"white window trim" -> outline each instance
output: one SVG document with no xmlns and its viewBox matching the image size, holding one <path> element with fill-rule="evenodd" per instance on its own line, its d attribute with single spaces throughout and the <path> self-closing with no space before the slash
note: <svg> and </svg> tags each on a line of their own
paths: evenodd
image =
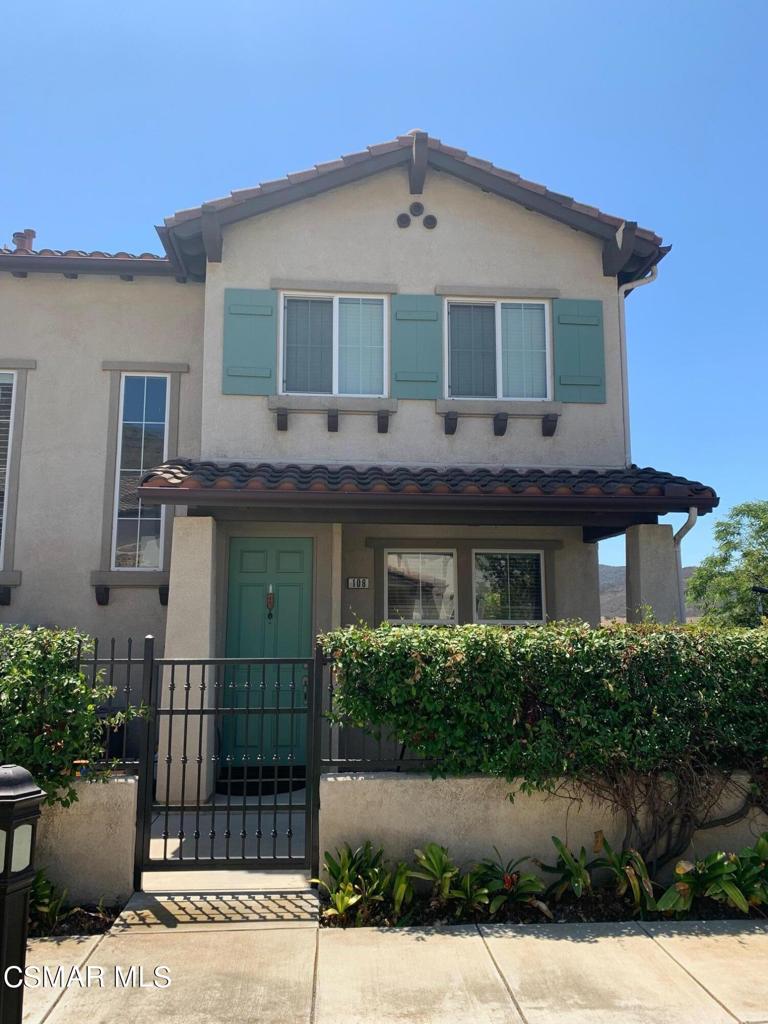
<svg viewBox="0 0 768 1024">
<path fill-rule="evenodd" d="M 390 311 L 389 295 L 353 292 L 323 292 L 289 291 L 279 291 L 278 314 L 278 344 L 279 386 L 278 395 L 319 396 L 346 398 L 385 398 L 389 396 L 389 382 L 390 344 L 389 333 Z M 284 332 L 286 300 L 293 298 L 311 300 L 333 300 L 332 321 L 333 368 L 331 392 L 299 392 L 287 390 L 285 386 L 285 347 Z M 371 299 L 381 301 L 383 313 L 382 330 L 383 364 L 382 379 L 384 387 L 382 393 L 340 393 L 338 389 L 339 367 L 339 300 L 347 298 L 356 299 Z"/>
<path fill-rule="evenodd" d="M 166 507 L 161 507 L 160 524 L 159 553 L 158 565 L 153 567 L 147 566 L 117 566 L 116 559 L 117 526 L 119 515 L 119 494 L 122 452 L 124 393 L 125 381 L 128 377 L 155 378 L 164 378 L 166 383 L 165 424 L 163 452 L 163 461 L 168 458 L 168 444 L 171 388 L 171 378 L 169 373 L 130 371 L 122 371 L 120 375 L 120 386 L 117 427 L 117 442 L 113 499 L 112 527 L 110 569 L 117 572 L 138 572 L 155 573 L 163 571 L 166 527 Z"/>
<path fill-rule="evenodd" d="M 443 313 L 444 335 L 443 351 L 444 398 L 459 401 L 515 402 L 552 401 L 553 392 L 552 375 L 552 334 L 551 317 L 552 309 L 551 300 L 539 298 L 487 298 L 452 296 L 445 296 Z M 495 318 L 496 397 L 463 395 L 455 396 L 450 391 L 450 333 L 449 310 L 452 303 L 494 306 Z M 545 367 L 546 395 L 540 398 L 522 397 L 509 397 L 503 395 L 503 367 L 501 313 L 501 305 L 533 304 L 543 306 L 545 321 Z"/>
<path fill-rule="evenodd" d="M 2 518 L 0 528 L 0 571 L 4 565 L 7 529 L 9 494 L 11 479 L 12 452 L 14 443 L 14 431 L 18 384 L 18 373 L 13 370 L 1 370 L 0 376 L 9 375 L 12 379 L 11 385 L 12 389 L 9 419 L 9 432 L 3 493 Z"/>
<path fill-rule="evenodd" d="M 387 621 L 394 624 L 427 625 L 456 625 L 458 621 L 457 558 L 457 548 L 432 548 L 419 546 L 411 547 L 401 547 L 385 548 L 383 552 L 383 573 L 384 615 Z M 452 560 L 451 582 L 453 587 L 454 601 L 454 614 L 452 619 L 435 619 L 407 620 L 399 618 L 390 618 L 388 614 L 389 610 L 388 601 L 388 556 L 390 554 L 431 554 L 450 555 Z"/>
<path fill-rule="evenodd" d="M 537 625 L 544 624 L 547 620 L 547 600 L 545 566 L 545 554 L 543 550 L 528 548 L 524 549 L 473 548 L 471 552 L 472 564 L 472 610 L 473 622 L 486 625 Z M 526 619 L 522 620 L 502 619 L 482 619 L 477 616 L 477 575 L 476 554 L 510 555 L 521 554 L 538 556 L 540 565 L 542 619 Z"/>
</svg>

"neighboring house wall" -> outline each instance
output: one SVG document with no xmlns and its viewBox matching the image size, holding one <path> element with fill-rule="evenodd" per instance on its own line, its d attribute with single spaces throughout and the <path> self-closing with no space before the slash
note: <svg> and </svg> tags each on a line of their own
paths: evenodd
<svg viewBox="0 0 768 1024">
<path fill-rule="evenodd" d="M 104 511 L 111 504 L 113 483 L 106 482 L 107 467 L 114 464 L 116 431 L 115 372 L 102 365 L 140 368 L 189 366 L 177 375 L 179 395 L 178 454 L 193 457 L 199 455 L 200 440 L 203 286 L 137 277 L 130 283 L 115 277 L 83 276 L 70 281 L 57 274 L 32 274 L 24 280 L 5 275 L 0 278 L 0 353 L 5 357 L 35 359 L 37 368 L 28 370 L 23 430 L 13 441 L 21 450 L 14 560 L 23 582 L 13 590 L 11 606 L 0 607 L 0 621 L 76 626 L 98 637 L 141 637 L 150 631 L 162 639 L 166 614 L 156 587 L 111 586 L 109 605 L 97 606 L 91 573 L 108 570 L 110 522 Z M 166 528 L 166 553 L 170 550 L 171 516 Z"/>
<path fill-rule="evenodd" d="M 209 263 L 206 290 L 202 457 L 216 459 L 382 463 L 483 464 L 548 467 L 622 467 L 625 463 L 621 366 L 619 346 L 616 278 L 603 276 L 599 241 L 444 174 L 429 174 L 422 197 L 426 212 L 438 216 L 437 228 L 427 231 L 418 218 L 406 229 L 397 228 L 396 217 L 411 203 L 406 170 L 394 169 L 362 182 L 278 209 L 224 228 L 222 263 Z M 266 289 L 287 283 L 294 283 L 299 291 L 335 282 L 341 292 L 354 283 L 396 289 L 399 293 L 434 295 L 436 286 L 451 285 L 522 292 L 533 299 L 554 288 L 562 298 L 603 300 L 606 403 L 563 404 L 555 437 L 542 437 L 541 417 L 511 420 L 505 437 L 494 437 L 489 418 L 462 418 L 455 436 L 446 436 L 433 400 L 400 401 L 387 434 L 378 434 L 375 415 L 342 416 L 338 434 L 327 432 L 322 414 L 291 414 L 288 432 L 278 432 L 266 397 L 221 394 L 224 288 Z"/>
</svg>

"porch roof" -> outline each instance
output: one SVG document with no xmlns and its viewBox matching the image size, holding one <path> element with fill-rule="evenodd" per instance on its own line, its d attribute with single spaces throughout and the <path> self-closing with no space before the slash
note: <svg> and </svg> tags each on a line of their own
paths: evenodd
<svg viewBox="0 0 768 1024">
<path fill-rule="evenodd" d="M 144 502 L 182 505 L 210 509 L 236 505 L 257 508 L 292 508 L 313 519 L 315 510 L 362 510 L 367 514 L 382 509 L 418 512 L 422 521 L 426 512 L 441 518 L 450 510 L 474 521 L 480 512 L 497 517 L 497 521 L 539 524 L 559 512 L 558 521 L 583 525 L 612 524 L 617 531 L 633 522 L 654 522 L 657 516 L 696 507 L 700 515 L 711 511 L 720 502 L 714 490 L 701 483 L 651 468 L 552 470 L 503 467 L 378 466 L 220 462 L 173 459 L 145 474 L 137 491 Z"/>
</svg>

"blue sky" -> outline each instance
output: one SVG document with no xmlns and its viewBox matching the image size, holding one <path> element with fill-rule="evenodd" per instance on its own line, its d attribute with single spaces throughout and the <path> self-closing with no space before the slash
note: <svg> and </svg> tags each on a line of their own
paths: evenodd
<svg viewBox="0 0 768 1024">
<path fill-rule="evenodd" d="M 173 211 L 337 156 L 417 127 L 553 188 L 654 229 L 675 247 L 661 265 L 659 280 L 627 302 L 634 460 L 712 483 L 723 498 L 718 515 L 740 501 L 767 496 L 768 357 L 762 248 L 768 236 L 766 113 L 768 6 L 763 0 L 673 0 L 668 4 L 622 5 L 605 2 L 454 0 L 261 3 L 245 0 L 134 0 L 129 4 L 28 0 L 3 11 L 4 94 L 0 109 L 0 238 L 8 243 L 14 229 L 34 227 L 38 246 L 160 251 L 153 226 Z M 685 563 L 695 563 L 710 550 L 713 515 L 706 517 L 684 543 Z M 603 561 L 623 562 L 623 544 L 614 540 L 600 546 Z"/>
</svg>

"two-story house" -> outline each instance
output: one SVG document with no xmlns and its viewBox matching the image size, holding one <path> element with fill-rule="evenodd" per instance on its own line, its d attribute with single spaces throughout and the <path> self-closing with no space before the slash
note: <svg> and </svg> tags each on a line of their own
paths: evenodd
<svg viewBox="0 0 768 1024">
<path fill-rule="evenodd" d="M 2 621 L 73 625 L 100 637 L 158 635 L 168 656 L 305 656 L 319 630 L 354 621 L 537 623 L 556 617 L 600 621 L 597 541 L 627 533 L 629 618 L 649 605 L 662 621 L 677 617 L 679 602 L 675 538 L 659 518 L 670 512 L 708 513 L 719 501 L 711 488 L 670 473 L 635 467 L 630 458 L 624 303 L 629 291 L 651 280 L 668 249 L 656 235 L 414 131 L 393 141 L 175 214 L 158 229 L 166 255 L 35 250 L 33 231 L 20 231 L 0 254 L 0 506 L 0 615 Z"/>
</svg>

